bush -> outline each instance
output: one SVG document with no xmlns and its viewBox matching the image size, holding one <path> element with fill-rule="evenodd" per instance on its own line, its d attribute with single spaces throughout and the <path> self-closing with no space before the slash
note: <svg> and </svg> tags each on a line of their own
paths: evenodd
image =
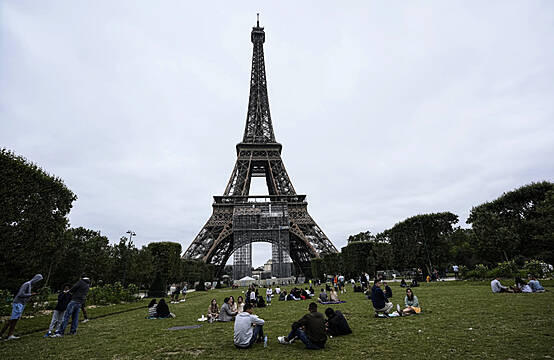
<svg viewBox="0 0 554 360">
<path fill-rule="evenodd" d="M 484 279 L 488 277 L 489 270 L 487 266 L 482 264 L 477 264 L 479 265 L 476 265 L 474 270 L 468 271 L 465 274 L 464 278 L 469 279 L 475 280 L 480 279 L 478 280 Z"/>
<path fill-rule="evenodd" d="M 489 278 L 494 278 L 499 277 L 508 278 L 512 277 L 521 276 L 520 269 L 514 261 L 507 261 L 505 262 L 498 263 L 498 266 L 490 271 L 488 275 Z"/>
<path fill-rule="evenodd" d="M 8 290 L 0 290 L 0 316 L 6 316 L 11 314 L 12 308 L 11 304 L 13 300 L 14 297 L 12 293 Z"/>
<path fill-rule="evenodd" d="M 157 272 L 153 282 L 149 289 L 148 293 L 148 297 L 165 297 L 166 295 L 165 285 L 163 283 L 160 272 Z"/>
<path fill-rule="evenodd" d="M 548 277 L 552 275 L 552 272 L 547 264 L 538 260 L 530 260 L 525 262 L 524 269 L 527 274 L 530 274 L 538 278 L 544 278 Z"/>
<path fill-rule="evenodd" d="M 100 286 L 95 287 L 91 289 L 87 297 L 87 303 L 90 304 L 100 305 L 115 304 L 123 302 L 129 302 L 134 301 L 137 299 L 135 295 L 138 290 L 137 286 L 131 283 L 126 290 L 119 281 L 114 284 L 111 284 Z"/>
</svg>

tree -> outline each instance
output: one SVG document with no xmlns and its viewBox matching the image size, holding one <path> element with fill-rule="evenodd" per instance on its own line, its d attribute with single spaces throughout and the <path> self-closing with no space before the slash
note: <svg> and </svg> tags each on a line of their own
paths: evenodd
<svg viewBox="0 0 554 360">
<path fill-rule="evenodd" d="M 170 283 L 182 280 L 181 276 L 182 272 L 180 255 L 181 253 L 181 246 L 179 243 L 169 242 L 155 242 L 149 244 L 148 248 L 151 254 L 153 261 L 153 267 L 155 273 L 159 272 L 163 283 L 167 288 L 168 283 Z"/>
<path fill-rule="evenodd" d="M 374 262 L 370 259 L 373 243 L 366 241 L 358 241 L 356 242 L 349 242 L 349 244 L 341 249 L 341 255 L 344 260 L 342 269 L 346 277 L 354 278 L 364 272 L 370 271 L 370 265 Z"/>
<path fill-rule="evenodd" d="M 0 274 L 0 282 L 3 287 L 16 291 L 23 281 L 28 281 L 35 273 L 43 273 L 45 277 L 44 285 L 49 283 L 52 270 L 61 256 L 59 242 L 63 240 L 64 232 L 68 224 L 67 218 L 73 203 L 77 198 L 73 192 L 66 187 L 62 180 L 47 173 L 39 167 L 20 156 L 15 155 L 6 149 L 0 149 L 0 261 L 4 267 Z"/>
<path fill-rule="evenodd" d="M 450 236 L 454 230 L 453 225 L 458 222 L 458 216 L 450 212 L 416 215 L 396 224 L 390 229 L 386 230 L 382 233 L 376 236 L 383 242 L 391 244 L 394 255 L 394 266 L 400 269 L 415 268 L 413 267 L 427 268 L 429 273 L 434 266 L 445 267 L 449 261 L 450 242 L 449 244 Z"/>
<path fill-rule="evenodd" d="M 361 232 L 355 235 L 350 235 L 347 241 L 349 243 L 356 242 L 375 241 L 376 237 L 372 235 L 370 231 L 365 231 L 367 232 Z"/>
<path fill-rule="evenodd" d="M 506 193 L 494 200 L 472 208 L 467 223 L 472 225 L 475 235 L 474 245 L 483 256 L 486 261 L 490 263 L 512 260 L 521 255 L 528 258 L 537 257 L 549 262 L 554 261 L 552 250 L 552 237 L 547 235 L 552 233 L 552 225 L 554 220 L 553 199 L 554 183 L 544 181 L 537 183 L 532 183 Z"/>
<path fill-rule="evenodd" d="M 312 258 L 311 261 L 311 267 L 312 277 L 315 279 L 321 280 L 325 280 L 324 276 L 323 265 L 323 260 L 320 258 Z"/>
<path fill-rule="evenodd" d="M 343 265 L 341 259 L 341 254 L 339 253 L 328 253 L 330 254 L 325 254 L 322 259 L 324 273 L 328 275 L 337 274 L 341 272 L 342 272 Z"/>
</svg>

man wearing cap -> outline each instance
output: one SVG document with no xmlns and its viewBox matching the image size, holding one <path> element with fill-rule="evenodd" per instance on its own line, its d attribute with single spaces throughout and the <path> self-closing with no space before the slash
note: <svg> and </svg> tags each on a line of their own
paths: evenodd
<svg viewBox="0 0 554 360">
<path fill-rule="evenodd" d="M 69 321 L 69 318 L 71 315 L 72 319 L 70 332 L 71 336 L 75 334 L 77 330 L 79 313 L 81 306 L 85 301 L 90 287 L 90 280 L 87 276 L 83 274 L 81 279 L 69 290 L 72 295 L 71 300 L 67 307 L 66 311 L 64 315 L 62 323 L 56 333 L 53 337 L 60 337 L 64 335 L 65 329 Z"/>
</svg>

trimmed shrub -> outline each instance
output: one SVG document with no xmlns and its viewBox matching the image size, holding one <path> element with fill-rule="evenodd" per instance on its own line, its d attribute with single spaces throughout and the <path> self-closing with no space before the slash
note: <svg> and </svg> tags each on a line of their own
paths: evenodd
<svg viewBox="0 0 554 360">
<path fill-rule="evenodd" d="M 148 297 L 164 297 L 166 296 L 166 292 L 165 288 L 160 272 L 157 272 L 153 282 L 149 289 L 148 293 Z"/>
<path fill-rule="evenodd" d="M 544 278 L 552 276 L 552 272 L 549 265 L 539 260 L 534 259 L 532 260 L 526 261 L 523 269 L 524 269 L 526 273 L 534 276 L 538 278 Z"/>
</svg>

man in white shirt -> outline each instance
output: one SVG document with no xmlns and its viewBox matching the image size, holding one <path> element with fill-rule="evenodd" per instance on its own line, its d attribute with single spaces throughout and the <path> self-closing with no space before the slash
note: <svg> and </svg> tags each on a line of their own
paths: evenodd
<svg viewBox="0 0 554 360">
<path fill-rule="evenodd" d="M 514 291 L 505 286 L 501 285 L 501 284 L 498 277 L 491 281 L 491 289 L 493 293 L 509 292 L 513 292 Z"/>
<path fill-rule="evenodd" d="M 264 320 L 253 314 L 253 306 L 249 303 L 244 304 L 244 311 L 236 316 L 234 327 L 234 343 L 237 348 L 248 349 L 257 341 L 262 342 L 264 337 L 263 330 Z"/>
<path fill-rule="evenodd" d="M 275 290 L 276 294 L 279 295 L 281 291 L 280 287 L 278 285 Z"/>
<path fill-rule="evenodd" d="M 268 306 L 271 306 L 271 302 L 273 291 L 270 285 L 266 290 L 266 302 Z"/>
</svg>

